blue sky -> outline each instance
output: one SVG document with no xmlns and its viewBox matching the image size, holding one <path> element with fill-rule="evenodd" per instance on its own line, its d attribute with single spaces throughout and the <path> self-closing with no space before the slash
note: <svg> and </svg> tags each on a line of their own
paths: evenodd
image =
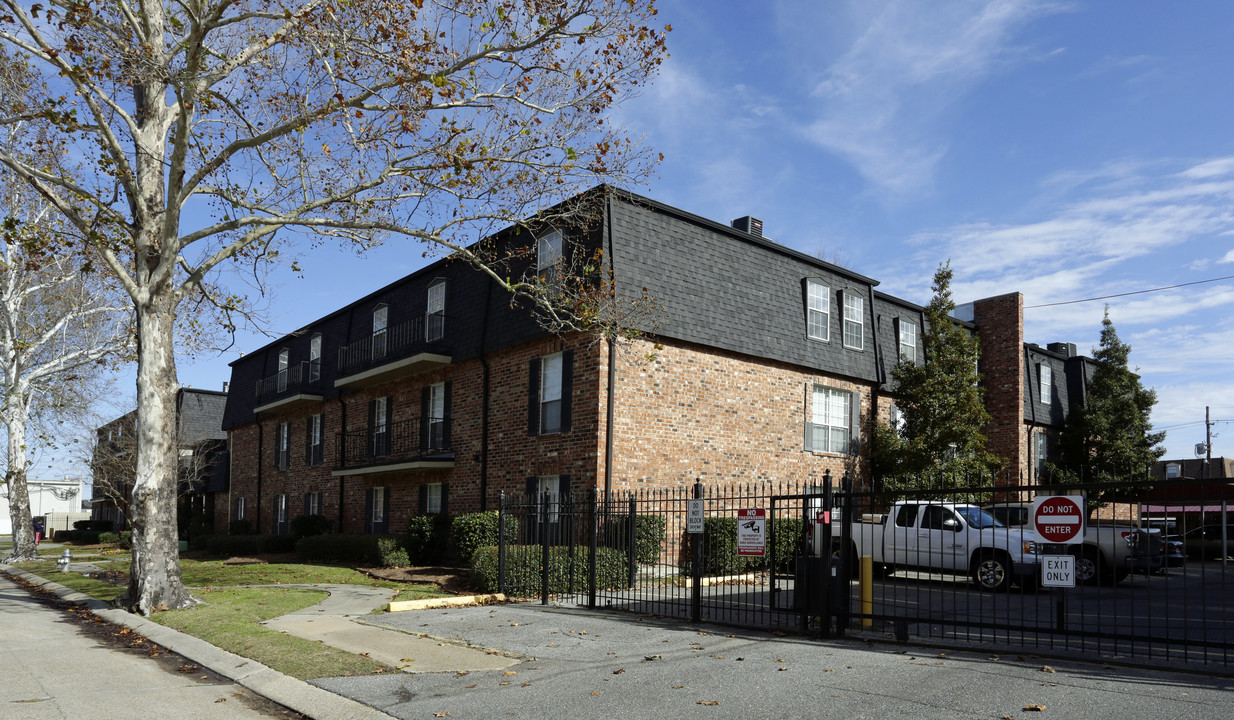
<svg viewBox="0 0 1234 720">
<path fill-rule="evenodd" d="M 1234 420 L 1234 279 L 1100 301 L 1039 308 L 1035 306 L 1234 276 L 1234 82 L 1234 3 L 1200 2 L 842 1 L 661 0 L 659 20 L 673 26 L 664 72 L 650 89 L 620 108 L 616 117 L 665 156 L 658 178 L 633 190 L 722 223 L 747 214 L 762 218 L 769 238 L 880 280 L 881 290 L 925 304 L 933 269 L 949 258 L 956 273 L 953 289 L 957 302 L 1018 290 L 1025 295 L 1028 342 L 1070 341 L 1086 354 L 1096 345 L 1105 303 L 1146 384 L 1159 392 L 1153 423 L 1167 431 L 1167 457 L 1190 457 L 1202 436 L 1205 404 L 1216 420 Z M 268 301 L 271 333 L 283 334 L 423 265 L 421 247 L 395 242 L 364 257 L 322 246 L 303 258 L 304 274 L 278 273 Z M 228 353 L 181 362 L 183 384 L 219 389 L 237 352 L 261 347 L 268 339 L 245 332 Z M 1213 455 L 1234 455 L 1234 424 L 1216 424 Z"/>
</svg>

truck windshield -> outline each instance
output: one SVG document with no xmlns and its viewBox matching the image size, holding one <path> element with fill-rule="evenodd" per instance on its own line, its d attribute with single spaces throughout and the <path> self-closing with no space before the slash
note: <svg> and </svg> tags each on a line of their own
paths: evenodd
<svg viewBox="0 0 1234 720">
<path fill-rule="evenodd" d="M 983 509 L 969 506 L 970 507 L 956 507 L 955 511 L 963 517 L 969 526 L 974 528 L 1001 527 L 1004 525 Z"/>
</svg>

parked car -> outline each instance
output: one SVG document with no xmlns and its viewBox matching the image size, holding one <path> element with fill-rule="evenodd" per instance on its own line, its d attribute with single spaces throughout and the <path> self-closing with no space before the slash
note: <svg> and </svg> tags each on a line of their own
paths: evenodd
<svg viewBox="0 0 1234 720">
<path fill-rule="evenodd" d="M 1218 524 L 1207 524 L 1190 529 L 1181 535 L 1181 542 L 1187 556 L 1202 559 L 1220 558 L 1228 556 L 1230 550 L 1234 545 L 1234 525 L 1226 526 L 1224 539 L 1226 543 L 1223 547 L 1223 527 Z"/>
</svg>

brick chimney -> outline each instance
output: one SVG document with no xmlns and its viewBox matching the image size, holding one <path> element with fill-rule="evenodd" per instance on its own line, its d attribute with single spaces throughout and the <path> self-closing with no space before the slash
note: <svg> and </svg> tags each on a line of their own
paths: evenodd
<svg viewBox="0 0 1234 720">
<path fill-rule="evenodd" d="M 1024 418 L 1024 392 L 1023 351 L 1024 337 L 1023 314 L 1023 296 L 1018 292 L 974 301 L 973 306 L 973 321 L 977 327 L 981 353 L 981 369 L 983 376 L 987 409 L 991 419 L 985 430 L 989 451 L 1003 459 L 1011 477 L 1023 476 L 1024 470 L 1029 467 L 1029 440 Z"/>
</svg>

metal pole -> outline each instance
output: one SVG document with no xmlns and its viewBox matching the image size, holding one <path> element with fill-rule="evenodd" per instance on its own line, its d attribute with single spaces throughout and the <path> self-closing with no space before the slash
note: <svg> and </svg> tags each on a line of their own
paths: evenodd
<svg viewBox="0 0 1234 720">
<path fill-rule="evenodd" d="M 504 490 L 499 497 L 498 534 L 498 593 L 506 593 L 506 554 L 508 547 L 506 542 L 505 523 L 506 510 Z"/>
<path fill-rule="evenodd" d="M 588 607 L 593 610 L 597 604 L 597 588 L 598 520 L 597 505 L 598 497 L 597 492 L 593 486 L 590 495 L 590 533 L 588 569 L 589 575 L 589 588 Z"/>
<path fill-rule="evenodd" d="M 833 560 L 833 529 L 830 521 L 834 501 L 830 470 L 826 470 L 824 475 L 823 502 L 824 521 L 822 532 L 822 569 L 823 579 L 821 585 L 823 592 L 823 597 L 820 606 L 825 609 L 821 624 L 822 636 L 831 637 L 831 632 L 833 610 L 832 606 L 833 572 L 832 564 Z"/>
<path fill-rule="evenodd" d="M 691 571 L 692 576 L 691 613 L 691 620 L 695 623 L 701 622 L 702 586 L 702 570 L 704 554 L 703 549 L 703 539 L 707 533 L 691 534 L 692 553 L 693 555 Z M 694 486 L 694 499 L 703 499 L 703 484 L 697 480 Z"/>
<path fill-rule="evenodd" d="M 628 583 L 631 588 L 635 585 L 637 564 L 636 547 L 636 530 L 637 526 L 636 517 L 636 512 L 637 508 L 635 496 L 632 493 L 629 498 L 628 511 Z"/>
<path fill-rule="evenodd" d="M 548 492 L 542 494 L 540 507 L 544 510 L 539 524 L 541 539 L 541 599 L 542 605 L 547 605 L 549 600 L 549 546 L 550 548 L 548 518 L 551 517 L 551 510 L 548 506 L 551 496 Z"/>
</svg>

